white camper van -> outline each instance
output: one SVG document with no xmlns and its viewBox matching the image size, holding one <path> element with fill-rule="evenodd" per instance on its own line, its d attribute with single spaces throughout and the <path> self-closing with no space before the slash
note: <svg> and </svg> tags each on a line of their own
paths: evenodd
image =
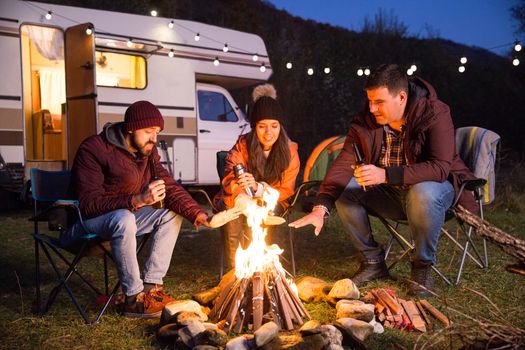
<svg viewBox="0 0 525 350">
<path fill-rule="evenodd" d="M 70 167 L 79 144 L 86 137 L 100 132 L 107 122 L 122 121 L 126 107 L 136 100 L 148 100 L 157 106 L 165 118 L 165 128 L 159 137 L 167 146 L 166 153 L 171 160 L 170 168 L 175 178 L 186 184 L 211 185 L 219 183 L 215 165 L 216 151 L 230 149 L 240 134 L 249 131 L 249 124 L 228 91 L 266 81 L 272 72 L 263 39 L 255 35 L 195 22 L 25 1 L 0 0 L 0 51 L 3 58 L 0 68 L 0 159 L 9 165 L 20 164 L 26 171 L 31 167 L 50 169 L 62 169 Z"/>
</svg>

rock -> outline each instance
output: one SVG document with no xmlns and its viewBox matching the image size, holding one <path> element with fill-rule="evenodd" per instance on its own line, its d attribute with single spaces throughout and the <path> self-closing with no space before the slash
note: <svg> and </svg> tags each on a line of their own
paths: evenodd
<svg viewBox="0 0 525 350">
<path fill-rule="evenodd" d="M 375 306 L 371 304 L 351 304 L 345 303 L 347 304 L 341 304 L 337 311 L 336 319 L 345 318 L 352 318 L 366 322 L 369 322 L 374 319 L 374 314 Z"/>
<path fill-rule="evenodd" d="M 349 279 L 343 279 L 336 282 L 330 291 L 328 295 L 333 298 L 340 299 L 359 299 L 360 295 L 359 290 L 355 284 Z"/>
<path fill-rule="evenodd" d="M 322 331 L 320 322 L 316 320 L 310 320 L 303 324 L 299 331 L 302 336 L 306 336 L 315 334 L 320 333 Z"/>
<path fill-rule="evenodd" d="M 198 345 L 192 348 L 194 349 L 191 350 L 219 350 L 219 348 L 214 346 L 208 345 Z"/>
<path fill-rule="evenodd" d="M 317 301 L 323 300 L 324 296 L 323 289 L 330 285 L 328 283 L 320 279 L 308 276 L 306 276 L 299 279 L 296 284 L 298 290 L 298 294 L 300 299 L 306 302 Z"/>
<path fill-rule="evenodd" d="M 354 337 L 358 339 L 359 341 L 363 342 L 367 337 L 373 333 L 373 326 L 368 323 L 363 321 L 350 318 L 341 318 L 337 319 L 334 325 L 342 331 L 343 335 L 343 341 L 348 340 L 344 335 L 349 335 Z M 343 345 L 352 345 L 350 344 L 346 344 L 343 342 Z"/>
<path fill-rule="evenodd" d="M 322 325 L 321 327 L 322 331 L 321 334 L 325 340 L 325 347 L 332 344 L 333 345 L 337 345 L 342 346 L 343 336 L 340 330 L 338 330 L 335 326 L 331 325 Z"/>
<path fill-rule="evenodd" d="M 270 342 L 259 349 L 262 350 L 272 350 L 293 349 L 291 348 L 304 340 L 299 334 L 295 333 L 288 333 L 284 334 L 280 334 Z"/>
<path fill-rule="evenodd" d="M 160 343 L 168 343 L 172 344 L 173 343 L 179 338 L 178 331 L 178 330 L 182 327 L 178 325 L 173 323 L 172 324 L 168 324 L 161 327 L 157 330 L 157 338 Z"/>
<path fill-rule="evenodd" d="M 318 334 L 314 334 L 309 336 L 303 337 L 302 341 L 301 341 L 294 345 L 285 349 L 289 350 L 306 350 L 323 349 L 323 348 L 326 344 L 325 345 L 326 340 L 319 332 Z"/>
<path fill-rule="evenodd" d="M 193 299 L 202 305 L 208 305 L 212 303 L 214 299 L 218 296 L 220 290 L 218 286 L 212 288 L 205 291 L 200 292 L 193 295 Z"/>
<path fill-rule="evenodd" d="M 218 329 L 206 329 L 198 335 L 195 340 L 195 344 L 200 345 L 209 345 L 219 347 L 223 347 L 226 345 L 228 338 L 227 334 L 223 331 Z"/>
<path fill-rule="evenodd" d="M 375 317 L 368 323 L 372 325 L 374 329 L 373 332 L 377 334 L 381 334 L 384 333 L 384 328 L 382 324 L 376 321 Z"/>
<path fill-rule="evenodd" d="M 182 328 L 178 330 L 178 334 L 180 338 L 187 346 L 191 348 L 196 345 L 196 340 L 198 339 L 198 335 L 206 330 L 200 321 L 191 321 L 187 326 Z"/>
<path fill-rule="evenodd" d="M 342 299 L 338 301 L 335 307 L 337 311 L 338 309 L 339 311 L 339 307 L 344 304 L 359 305 L 363 305 L 364 303 L 363 301 L 359 300 Z"/>
<path fill-rule="evenodd" d="M 326 346 L 321 350 L 344 350 L 343 346 L 341 345 L 334 344 L 330 344 Z"/>
<path fill-rule="evenodd" d="M 177 313 L 176 313 L 172 319 L 174 319 L 177 324 L 181 325 L 186 326 L 190 323 L 196 321 L 201 322 L 203 321 L 200 315 L 192 311 L 182 311 Z"/>
<path fill-rule="evenodd" d="M 219 329 L 218 325 L 214 323 L 204 322 L 203 325 L 206 329 Z"/>
<path fill-rule="evenodd" d="M 196 313 L 200 317 L 201 321 L 208 321 L 208 316 L 202 312 L 201 307 L 198 303 L 192 300 L 181 300 L 179 301 L 174 301 L 169 303 L 164 306 L 161 317 L 160 324 L 162 325 L 168 323 L 174 323 L 168 321 L 172 320 L 173 315 L 174 316 L 178 313 L 183 311 L 192 312 Z"/>
<path fill-rule="evenodd" d="M 243 336 L 239 336 L 230 340 L 225 346 L 225 350 L 248 350 L 250 349 L 248 340 L 247 338 Z"/>
<path fill-rule="evenodd" d="M 181 350 L 191 350 L 192 348 L 187 346 L 181 339 L 182 338 L 178 338 L 175 342 L 173 346 L 174 349 Z"/>
<path fill-rule="evenodd" d="M 279 330 L 279 326 L 274 322 L 269 322 L 264 324 L 259 328 L 254 333 L 255 342 L 257 347 L 260 347 L 268 343 L 274 339 L 278 334 Z"/>
</svg>

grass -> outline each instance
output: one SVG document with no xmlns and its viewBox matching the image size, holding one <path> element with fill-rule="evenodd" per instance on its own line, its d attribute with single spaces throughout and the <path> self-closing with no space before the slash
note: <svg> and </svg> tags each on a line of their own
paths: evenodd
<svg viewBox="0 0 525 350">
<path fill-rule="evenodd" d="M 33 224 L 26 220 L 30 215 L 29 209 L 15 212 L 0 214 L 0 298 L 0 349 L 161 349 L 154 336 L 156 321 L 136 320 L 121 317 L 112 308 L 103 316 L 101 324 L 94 326 L 85 325 L 64 291 L 60 293 L 55 304 L 45 316 L 32 314 L 34 266 L 33 255 L 34 245 L 31 235 Z M 447 305 L 475 318 L 506 322 L 521 329 L 525 329 L 525 277 L 505 272 L 505 266 L 516 261 L 504 253 L 496 246 L 489 244 L 489 269 L 483 270 L 467 260 L 461 284 L 455 287 L 448 287 L 435 277 L 441 299 L 431 298 L 433 305 L 444 310 L 443 306 Z M 192 233 L 186 225 L 185 233 L 179 238 L 165 283 L 168 292 L 180 299 L 191 298 L 192 294 L 216 285 L 218 281 L 218 261 L 220 238 L 219 230 L 210 230 Z M 296 254 L 298 277 L 308 275 L 331 281 L 351 277 L 359 265 L 353 248 L 343 232 L 337 215 L 332 215 L 320 236 L 315 238 L 311 227 L 296 231 Z M 521 200 L 514 200 L 509 211 L 502 202 L 485 212 L 488 220 L 505 231 L 525 240 L 525 215 L 517 203 Z M 386 330 L 385 334 L 372 336 L 366 343 L 370 349 L 385 349 L 420 346 L 435 333 L 430 332 L 418 340 L 419 333 L 392 330 Z M 448 275 L 453 275 L 460 255 L 446 239 L 440 239 L 438 253 L 438 266 Z M 335 310 L 326 303 L 310 303 L 306 305 L 313 318 L 328 323 L 335 319 Z M 87 272 L 91 279 L 101 282 L 102 266 L 100 259 L 89 258 Z M 404 298 L 407 290 L 401 280 L 368 284 L 362 291 L 379 286 L 390 285 Z M 377 222 L 372 222 L 378 241 L 384 244 L 388 239 L 385 229 Z M 283 226 L 274 238 L 284 250 L 288 250 L 286 230 Z M 409 275 L 409 264 L 405 261 L 396 266 L 393 273 L 400 278 Z M 461 345 L 461 337 L 452 337 L 438 346 L 455 349 Z M 95 298 L 84 289 L 80 288 L 83 304 L 91 305 Z M 446 312 L 459 324 L 468 325 L 470 321 L 453 313 Z M 45 281 L 50 281 L 54 273 L 47 264 L 43 270 Z M 498 309 L 479 294 L 484 294 Z"/>
</svg>

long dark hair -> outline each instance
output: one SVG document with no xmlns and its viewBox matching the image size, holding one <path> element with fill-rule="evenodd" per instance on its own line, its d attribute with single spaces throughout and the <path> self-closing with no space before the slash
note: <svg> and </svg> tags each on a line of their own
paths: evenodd
<svg viewBox="0 0 525 350">
<path fill-rule="evenodd" d="M 263 148 L 258 139 L 255 129 L 253 129 L 247 134 L 246 138 L 248 150 L 248 169 L 253 175 L 256 181 L 264 181 L 270 184 L 277 181 L 282 181 L 283 173 L 288 167 L 290 162 L 291 156 L 289 145 L 290 140 L 285 130 L 281 124 L 279 136 L 273 145 L 267 159 L 264 155 Z"/>
</svg>

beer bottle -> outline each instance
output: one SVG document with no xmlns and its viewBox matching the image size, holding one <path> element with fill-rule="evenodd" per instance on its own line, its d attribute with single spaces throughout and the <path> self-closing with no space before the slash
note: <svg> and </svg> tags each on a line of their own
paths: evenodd
<svg viewBox="0 0 525 350">
<path fill-rule="evenodd" d="M 150 168 L 152 181 L 155 181 L 160 179 L 157 173 L 156 168 L 155 160 L 153 155 L 152 154 L 149 158 Z M 152 204 L 152 207 L 156 209 L 160 209 L 164 208 L 164 199 L 162 199 Z"/>
</svg>

